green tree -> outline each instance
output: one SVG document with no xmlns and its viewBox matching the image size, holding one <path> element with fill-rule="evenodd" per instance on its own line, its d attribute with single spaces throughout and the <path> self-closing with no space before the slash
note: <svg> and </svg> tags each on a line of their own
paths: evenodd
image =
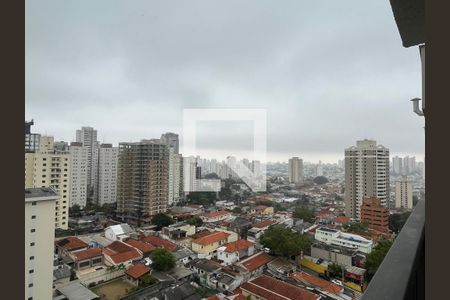
<svg viewBox="0 0 450 300">
<path fill-rule="evenodd" d="M 143 286 L 149 286 L 154 284 L 159 281 L 157 278 L 149 274 L 146 274 L 140 278 L 140 282 L 141 281 Z"/>
<path fill-rule="evenodd" d="M 304 221 L 312 223 L 315 219 L 315 216 L 314 211 L 309 209 L 305 206 L 297 206 L 294 211 L 293 213 L 293 217 L 296 218 L 303 219 Z"/>
<path fill-rule="evenodd" d="M 393 214 L 389 216 L 389 229 L 393 232 L 397 233 L 400 232 L 400 231 L 406 222 L 406 221 L 409 217 L 411 213 L 409 212 L 404 212 L 406 213 L 398 214 Z"/>
<path fill-rule="evenodd" d="M 79 205 L 78 204 L 74 204 L 73 206 L 69 208 L 69 215 L 72 217 L 77 217 L 81 216 L 81 209 Z"/>
<path fill-rule="evenodd" d="M 157 249 L 153 251 L 152 260 L 152 268 L 159 271 L 166 271 L 172 269 L 175 265 L 176 260 L 172 253 L 171 253 L 166 250 L 161 248 L 162 249 Z"/>
<path fill-rule="evenodd" d="M 194 225 L 194 226 L 199 227 L 203 225 L 203 222 L 201 218 L 197 216 L 193 216 L 195 217 L 190 218 L 185 221 L 187 224 Z"/>
<path fill-rule="evenodd" d="M 324 184 L 328 182 L 328 179 L 326 177 L 322 176 L 318 176 L 314 178 L 313 181 L 315 183 L 319 185 Z"/>
<path fill-rule="evenodd" d="M 154 215 L 151 220 L 151 222 L 154 226 L 155 224 L 160 230 L 163 226 L 164 227 L 168 226 L 174 223 L 174 220 L 169 216 L 163 213 L 159 213 L 159 214 Z"/>
<path fill-rule="evenodd" d="M 332 263 L 328 265 L 328 271 L 331 277 L 342 277 L 342 267 L 335 263 Z"/>
<path fill-rule="evenodd" d="M 389 250 L 392 245 L 392 241 L 386 240 L 380 240 L 378 244 L 366 257 L 365 267 L 367 271 L 366 281 L 370 281 L 376 272 Z"/>
<path fill-rule="evenodd" d="M 242 209 L 239 207 L 235 207 L 232 211 L 232 212 L 237 214 L 242 213 Z"/>
<path fill-rule="evenodd" d="M 362 222 L 364 223 L 354 222 L 353 223 L 349 223 L 344 225 L 343 228 L 345 230 L 352 233 L 358 234 L 362 234 L 368 230 L 368 223 Z"/>
<path fill-rule="evenodd" d="M 273 226 L 266 230 L 264 234 L 260 239 L 261 244 L 265 247 L 270 249 L 271 253 L 277 256 L 283 256 L 289 258 L 293 256 L 298 255 L 303 251 L 309 251 L 311 244 L 310 240 L 305 236 L 299 233 L 291 231 L 291 230 L 284 227 L 278 226 Z"/>
</svg>

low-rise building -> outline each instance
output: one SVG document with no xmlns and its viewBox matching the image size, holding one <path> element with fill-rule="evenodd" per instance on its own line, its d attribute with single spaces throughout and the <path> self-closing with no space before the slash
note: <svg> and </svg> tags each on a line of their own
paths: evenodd
<svg viewBox="0 0 450 300">
<path fill-rule="evenodd" d="M 131 226 L 126 223 L 121 223 L 123 224 L 114 225 L 110 226 L 105 229 L 105 237 L 110 240 L 112 241 L 116 241 L 118 240 L 123 241 L 129 238 L 130 238 L 130 236 L 134 231 L 131 227 Z"/>
<path fill-rule="evenodd" d="M 98 266 L 103 264 L 103 256 L 102 249 L 98 248 L 89 248 L 89 249 L 72 252 L 70 255 L 74 262 L 73 268 L 76 270 L 80 270 L 93 267 Z"/>
<path fill-rule="evenodd" d="M 363 199 L 363 203 L 361 207 L 361 222 L 368 224 L 369 228 L 383 233 L 389 233 L 389 210 L 381 204 L 381 201 L 377 198 L 373 197 L 371 198 L 367 198 Z"/>
<path fill-rule="evenodd" d="M 290 277 L 298 283 L 307 285 L 307 286 L 320 289 L 322 291 L 336 295 L 342 296 L 345 288 L 330 281 L 314 276 L 302 271 L 303 272 L 297 272 L 293 273 Z"/>
<path fill-rule="evenodd" d="M 104 259 L 106 265 L 111 266 L 115 266 L 124 265 L 126 268 L 132 265 L 132 262 L 143 258 L 143 254 L 135 248 L 128 245 L 123 242 L 119 241 L 115 241 L 103 249 Z"/>
<path fill-rule="evenodd" d="M 258 299 L 270 300 L 274 299 L 295 300 L 318 300 L 322 297 L 306 290 L 283 281 L 264 275 L 262 275 L 243 284 L 240 288 L 245 299 L 255 300 Z"/>
<path fill-rule="evenodd" d="M 358 235 L 342 232 L 338 230 L 325 227 L 321 227 L 315 230 L 315 239 L 321 242 L 331 245 L 340 246 L 349 248 L 356 249 L 364 253 L 371 253 L 372 249 L 373 242 Z"/>
<path fill-rule="evenodd" d="M 231 217 L 231 213 L 227 211 L 221 210 L 219 211 L 211 212 L 200 217 L 202 218 L 203 222 L 208 223 L 218 222 L 224 220 L 225 220 Z"/>
<path fill-rule="evenodd" d="M 192 250 L 197 253 L 203 255 L 211 255 L 221 246 L 228 242 L 229 233 L 221 231 L 214 231 L 206 235 L 196 239 L 192 241 Z"/>
<path fill-rule="evenodd" d="M 271 206 L 259 205 L 254 208 L 255 212 L 255 214 L 262 215 L 270 215 L 274 214 L 274 208 Z"/>
<path fill-rule="evenodd" d="M 143 264 L 142 263 L 138 263 L 138 264 L 133 265 L 126 270 L 125 273 L 127 281 L 136 286 L 138 286 L 142 283 L 140 279 L 144 276 L 148 274 L 151 274 L 151 269 Z"/>
<path fill-rule="evenodd" d="M 351 266 L 355 264 L 355 260 L 358 253 L 358 251 L 354 249 L 329 245 L 322 243 L 315 243 L 311 245 L 311 256 L 315 258 L 320 258 L 327 261 L 340 265 L 347 266 Z"/>
<path fill-rule="evenodd" d="M 249 279 L 253 277 L 261 275 L 266 268 L 268 263 L 274 259 L 274 258 L 264 252 L 259 252 L 237 263 L 236 262 L 237 266 L 241 268 L 247 272 L 246 279 Z"/>
<path fill-rule="evenodd" d="M 217 259 L 222 262 L 223 265 L 231 265 L 239 261 L 241 259 L 253 255 L 255 251 L 254 243 L 246 240 L 241 239 L 234 242 L 229 243 L 217 249 Z"/>
</svg>

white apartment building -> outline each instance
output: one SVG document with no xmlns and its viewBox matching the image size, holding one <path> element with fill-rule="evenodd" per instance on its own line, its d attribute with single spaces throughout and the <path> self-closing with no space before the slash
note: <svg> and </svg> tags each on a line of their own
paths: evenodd
<svg viewBox="0 0 450 300">
<path fill-rule="evenodd" d="M 389 190 L 389 149 L 381 145 L 377 145 L 375 140 L 366 140 L 357 141 L 357 145 L 350 147 L 345 150 L 345 213 L 348 218 L 360 220 L 360 209 L 364 197 L 375 197 L 381 200 L 381 205 L 388 207 L 390 197 Z"/>
<path fill-rule="evenodd" d="M 331 245 L 350 248 L 355 249 L 362 252 L 367 254 L 372 251 L 373 242 L 358 235 L 342 232 L 338 230 L 325 227 L 321 227 L 315 230 L 315 239 L 326 244 Z"/>
<path fill-rule="evenodd" d="M 70 206 L 78 205 L 82 208 L 86 206 L 87 198 L 87 183 L 88 161 L 88 148 L 82 145 L 82 143 L 75 143 L 70 144 L 69 151 L 71 158 L 70 168 L 71 172 L 71 185 Z"/>
<path fill-rule="evenodd" d="M 55 222 L 52 221 L 55 214 L 55 204 L 59 199 L 59 195 L 53 190 L 49 188 L 31 188 L 25 190 L 25 300 L 45 300 L 52 299 L 54 247 L 54 238 Z"/>
<path fill-rule="evenodd" d="M 291 183 L 303 183 L 304 178 L 303 161 L 304 160 L 297 158 L 299 157 L 293 157 L 289 159 L 288 169 L 289 181 Z"/>
<path fill-rule="evenodd" d="M 403 161 L 401 157 L 400 157 L 397 156 L 392 158 L 392 170 L 394 174 L 399 175 L 403 173 Z"/>
<path fill-rule="evenodd" d="M 95 176 L 94 176 L 95 169 L 92 164 L 93 160 L 95 160 L 95 150 L 98 145 L 97 136 L 97 132 L 94 128 L 90 127 L 83 127 L 76 131 L 76 142 L 81 142 L 84 146 L 88 148 L 88 171 L 87 169 L 88 179 L 87 177 L 89 187 L 95 186 Z"/>
<path fill-rule="evenodd" d="M 412 209 L 413 207 L 413 186 L 412 182 L 407 176 L 403 176 L 400 180 L 396 182 L 395 193 L 395 207 L 397 208 L 401 208 Z"/>
<path fill-rule="evenodd" d="M 98 150 L 98 163 L 93 164 L 97 166 L 96 180 L 97 184 L 94 188 L 94 195 L 98 205 L 110 204 L 111 203 L 116 203 L 117 199 L 117 178 L 119 147 L 114 147 L 110 144 L 101 144 Z"/>
<path fill-rule="evenodd" d="M 55 216 L 54 220 L 55 224 L 55 228 L 68 229 L 68 211 L 70 203 L 71 186 L 70 185 L 71 180 L 70 159 L 70 153 L 55 153 L 53 146 L 53 137 L 43 135 L 40 139 L 39 151 L 34 153 L 25 153 L 25 188 L 31 188 L 52 187 L 59 195 L 59 199 L 56 201 Z"/>
<path fill-rule="evenodd" d="M 181 154 L 175 154 L 175 148 L 169 146 L 169 185 L 168 198 L 169 196 L 168 202 L 169 206 L 176 204 L 180 200 L 181 186 L 181 182 L 182 158 Z"/>
</svg>

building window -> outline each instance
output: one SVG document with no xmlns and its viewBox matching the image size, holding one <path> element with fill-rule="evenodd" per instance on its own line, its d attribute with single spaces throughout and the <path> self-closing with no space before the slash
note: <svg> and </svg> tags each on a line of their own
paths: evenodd
<svg viewBox="0 0 450 300">
<path fill-rule="evenodd" d="M 28 286 L 29 288 L 32 287 L 33 287 L 33 283 L 30 283 Z"/>
<path fill-rule="evenodd" d="M 29 271 L 29 275 L 30 274 L 34 273 L 34 269 L 30 269 Z"/>
<path fill-rule="evenodd" d="M 32 215 L 31 218 L 32 219 L 36 219 L 36 215 Z"/>
<path fill-rule="evenodd" d="M 38 202 L 34 201 L 33 200 L 32 205 L 36 205 L 37 203 Z"/>
<path fill-rule="evenodd" d="M 34 228 L 32 229 L 31 230 L 32 233 L 36 231 Z"/>
<path fill-rule="evenodd" d="M 31 246 L 35 246 L 35 242 L 31 242 L 30 245 Z"/>
<path fill-rule="evenodd" d="M 34 260 L 35 257 L 34 256 L 30 256 L 30 260 Z"/>
</svg>

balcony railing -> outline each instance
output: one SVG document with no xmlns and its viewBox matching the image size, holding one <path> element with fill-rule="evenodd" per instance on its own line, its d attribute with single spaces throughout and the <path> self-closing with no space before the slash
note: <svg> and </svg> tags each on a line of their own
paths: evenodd
<svg viewBox="0 0 450 300">
<path fill-rule="evenodd" d="M 378 299 L 395 300 L 405 299 L 412 300 L 420 300 L 425 299 L 425 201 L 419 201 L 397 237 L 363 295 L 362 300 L 380 300 Z"/>
</svg>

